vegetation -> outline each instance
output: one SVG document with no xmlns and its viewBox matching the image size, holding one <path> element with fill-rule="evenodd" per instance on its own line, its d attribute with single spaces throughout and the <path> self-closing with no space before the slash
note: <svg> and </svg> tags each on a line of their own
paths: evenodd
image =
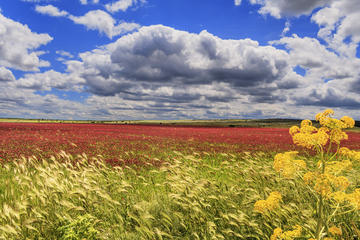
<svg viewBox="0 0 360 240">
<path fill-rule="evenodd" d="M 43 155 L 3 161 L 0 170 L 0 239 L 65 239 L 69 240 L 96 239 L 257 239 L 285 240 L 296 239 L 360 239 L 360 191 L 360 153 L 337 145 L 348 136 L 342 129 L 353 126 L 352 118 L 345 118 L 338 120 L 331 118 L 331 110 L 317 116 L 323 128 L 315 128 L 309 120 L 304 120 L 300 127 L 291 128 L 290 133 L 295 143 L 311 150 L 301 155 L 294 151 L 277 153 L 258 149 L 249 151 L 243 148 L 232 151 L 225 147 L 213 148 L 208 152 L 202 147 L 193 147 L 186 149 L 178 149 L 179 146 L 187 147 L 191 145 L 179 145 L 175 148 L 167 143 L 153 152 L 162 150 L 162 154 L 149 156 L 149 161 L 133 162 L 123 162 L 124 164 L 107 164 L 102 155 L 69 154 L 62 151 L 56 152 L 50 157 Z M 207 137 L 218 133 L 205 128 Z M 108 133 L 107 128 L 102 130 L 102 134 Z M 358 133 L 349 133 L 350 138 Z M 189 142 L 188 135 L 182 138 Z M 236 140 L 226 144 L 237 144 Z M 215 147 L 208 142 L 206 146 Z"/>
</svg>

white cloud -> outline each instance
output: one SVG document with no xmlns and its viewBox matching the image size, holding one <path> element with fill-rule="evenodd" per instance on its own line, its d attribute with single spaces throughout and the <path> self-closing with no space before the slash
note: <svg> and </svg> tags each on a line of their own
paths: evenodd
<svg viewBox="0 0 360 240">
<path fill-rule="evenodd" d="M 288 48 L 290 58 L 289 62 L 293 67 L 298 66 L 306 70 L 306 74 L 299 89 L 289 94 L 289 98 L 293 100 L 294 104 L 307 107 L 312 106 L 351 109 L 358 109 L 360 105 L 359 85 L 360 67 L 360 59 L 355 57 L 351 57 L 337 54 L 323 45 L 316 39 L 307 37 L 303 38 L 294 35 L 291 37 L 285 37 L 272 43 L 277 44 L 283 44 Z"/>
<path fill-rule="evenodd" d="M 110 38 L 121 34 L 127 32 L 137 29 L 140 25 L 133 23 L 126 23 L 124 22 L 116 25 L 116 21 L 107 13 L 101 10 L 93 10 L 95 11 L 90 11 L 83 16 L 78 17 L 74 16 L 70 16 L 69 18 L 76 23 L 79 24 L 85 25 L 88 29 L 94 30 L 98 30 L 99 32 L 103 33 Z"/>
<path fill-rule="evenodd" d="M 313 10 L 319 7 L 324 6 L 333 0 L 279 0 L 273 1 L 275 0 L 250 0 L 250 4 L 258 4 L 262 5 L 259 11 L 260 14 L 269 14 L 276 18 L 280 18 L 286 16 L 297 16 L 310 14 Z"/>
<path fill-rule="evenodd" d="M 147 1 L 145 0 L 118 0 L 118 1 L 111 3 L 105 5 L 105 7 L 108 11 L 113 13 L 122 10 L 120 11 L 125 11 L 130 7 L 138 3 L 139 2 L 144 3 Z"/>
<path fill-rule="evenodd" d="M 78 90 L 82 87 L 80 85 L 84 82 L 81 77 L 70 74 L 65 74 L 57 72 L 53 70 L 50 70 L 43 73 L 39 73 L 25 74 L 25 76 L 17 80 L 13 85 L 19 88 L 23 88 L 37 90 L 45 90 L 49 91 L 53 88 L 64 90 Z"/>
<path fill-rule="evenodd" d="M 193 34 L 160 25 L 156 26 L 142 27 L 139 31 L 122 37 L 115 42 L 97 50 L 80 54 L 81 62 L 71 62 L 70 66 L 76 63 L 76 67 L 70 67 L 76 71 L 80 71 L 80 75 L 85 78 L 88 90 L 95 94 L 106 96 L 113 95 L 124 92 L 133 92 L 140 96 L 139 90 L 141 85 L 149 87 L 153 90 L 168 85 L 172 88 L 179 84 L 190 87 L 202 85 L 201 90 L 205 86 L 210 85 L 214 82 L 223 83 L 236 88 L 245 89 L 251 95 L 252 88 L 270 85 L 283 78 L 293 69 L 287 64 L 288 58 L 286 52 L 270 47 L 261 47 L 257 42 L 248 39 L 240 40 L 223 40 L 205 31 L 198 34 Z M 177 95 L 179 99 L 189 99 L 185 93 Z M 201 95 L 193 95 L 194 100 Z M 272 94 L 268 91 L 267 95 Z"/>
<path fill-rule="evenodd" d="M 360 41 L 360 19 L 359 15 L 360 9 L 360 3 L 356 0 L 345 0 L 341 1 L 335 1 L 327 7 L 320 10 L 312 16 L 312 20 L 320 26 L 320 29 L 317 35 L 328 43 L 330 48 L 334 49 L 336 51 L 340 54 L 352 57 L 356 56 L 356 51 L 358 44 Z M 346 42 L 346 38 L 350 38 L 350 41 Z"/>
<path fill-rule="evenodd" d="M 290 30 L 290 28 L 291 24 L 289 20 L 288 19 L 285 23 L 285 26 L 282 32 L 282 36 L 285 36 L 287 32 L 288 33 Z"/>
<path fill-rule="evenodd" d="M 88 1 L 86 0 L 80 0 L 80 2 L 83 6 L 84 5 L 88 4 Z M 99 3 L 99 0 L 92 0 L 92 3 L 96 4 Z"/>
<path fill-rule="evenodd" d="M 60 54 L 58 55 L 69 58 L 73 58 L 75 56 L 73 55 L 69 52 L 62 50 L 58 50 L 57 49 L 56 54 Z"/>
<path fill-rule="evenodd" d="M 7 69 L 4 67 L 0 66 L 0 82 L 6 82 L 15 81 L 15 78 L 11 71 Z"/>
<path fill-rule="evenodd" d="M 234 0 L 234 4 L 237 6 L 240 6 L 241 4 L 241 0 Z"/>
<path fill-rule="evenodd" d="M 52 5 L 47 5 L 43 6 L 37 5 L 35 8 L 36 11 L 42 14 L 57 17 L 67 16 L 68 14 L 69 13 L 63 10 L 61 11 L 56 7 Z"/>
<path fill-rule="evenodd" d="M 36 71 L 40 67 L 49 66 L 49 63 L 45 61 L 39 59 L 39 55 L 43 52 L 39 52 L 33 51 L 42 45 L 45 45 L 53 39 L 47 34 L 40 34 L 34 33 L 30 30 L 28 26 L 14 21 L 10 19 L 5 17 L 0 13 L 0 65 L 7 67 L 25 71 Z"/>
</svg>

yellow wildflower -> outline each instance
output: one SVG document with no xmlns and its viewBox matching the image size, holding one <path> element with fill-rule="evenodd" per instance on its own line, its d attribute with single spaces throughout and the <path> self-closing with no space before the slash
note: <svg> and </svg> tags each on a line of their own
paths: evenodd
<svg viewBox="0 0 360 240">
<path fill-rule="evenodd" d="M 293 163 L 297 169 L 305 169 L 306 167 L 306 162 L 302 160 L 293 160 Z"/>
<path fill-rule="evenodd" d="M 332 178 L 334 179 L 332 180 L 336 188 L 341 189 L 339 190 L 345 191 L 350 184 L 348 179 L 347 178 L 343 176 L 339 176 L 339 177 Z"/>
<path fill-rule="evenodd" d="M 305 119 L 306 120 L 302 120 L 301 125 L 300 123 L 301 128 L 308 126 L 312 126 L 312 124 L 311 120 Z"/>
<path fill-rule="evenodd" d="M 257 201 L 254 205 L 254 211 L 263 214 L 269 210 L 269 206 L 267 201 L 265 200 L 261 200 Z"/>
<path fill-rule="evenodd" d="M 319 130 L 315 127 L 310 125 L 305 125 L 300 128 L 300 133 L 309 134 L 315 133 Z"/>
<path fill-rule="evenodd" d="M 292 136 L 300 132 L 300 130 L 298 126 L 292 126 L 289 130 L 289 134 Z"/>
<path fill-rule="evenodd" d="M 341 191 L 336 191 L 338 192 L 334 192 L 331 194 L 331 198 L 335 200 L 338 203 L 342 203 L 346 201 L 347 199 L 347 194 L 345 192 Z"/>
<path fill-rule="evenodd" d="M 275 228 L 272 235 L 271 234 L 270 240 L 276 240 L 281 239 L 282 231 L 282 229 L 280 228 Z"/>
<path fill-rule="evenodd" d="M 349 170 L 352 168 L 352 164 L 351 161 L 347 160 L 342 160 L 344 161 L 333 161 L 328 163 L 325 169 L 326 174 L 327 173 L 336 175 L 339 174 L 344 171 Z"/>
<path fill-rule="evenodd" d="M 283 239 L 292 239 L 296 237 L 299 237 L 301 234 L 302 229 L 300 225 L 296 225 L 294 226 L 292 231 L 287 231 L 282 234 Z"/>
<path fill-rule="evenodd" d="M 315 144 L 323 146 L 327 144 L 329 137 L 329 136 L 325 130 L 318 129 L 320 130 L 317 133 L 313 134 L 312 135 L 313 140 Z"/>
<path fill-rule="evenodd" d="M 304 174 L 303 179 L 305 183 L 306 184 L 310 184 L 314 178 L 315 176 L 316 175 L 312 172 L 308 172 Z"/>
<path fill-rule="evenodd" d="M 346 199 L 353 205 L 355 209 L 360 210 L 360 188 L 357 188 L 353 193 L 349 194 L 347 194 Z"/>
<path fill-rule="evenodd" d="M 360 152 L 359 152 L 352 150 L 347 149 L 349 148 L 343 147 L 339 149 L 339 154 L 343 156 L 345 156 L 352 160 L 357 161 L 359 161 L 360 159 Z"/>
<path fill-rule="evenodd" d="M 329 232 L 333 235 L 340 235 L 338 236 L 342 235 L 342 230 L 339 228 L 335 226 L 333 226 L 329 228 Z"/>
<path fill-rule="evenodd" d="M 340 120 L 346 125 L 346 128 L 353 128 L 355 126 L 355 122 L 352 118 L 347 116 L 343 116 Z"/>
<path fill-rule="evenodd" d="M 348 135 L 340 129 L 339 128 L 335 128 L 330 131 L 330 139 L 331 141 L 336 143 L 339 144 L 341 140 L 345 140 L 348 139 Z"/>
<path fill-rule="evenodd" d="M 280 228 L 275 228 L 272 235 L 271 234 L 270 240 L 291 240 L 295 238 L 300 236 L 301 234 L 302 229 L 300 225 L 295 225 L 293 228 L 293 230 L 289 231 L 282 232 L 282 229 Z"/>
<path fill-rule="evenodd" d="M 329 122 L 330 118 L 329 115 L 333 115 L 334 113 L 335 112 L 331 109 L 326 109 L 324 112 L 316 114 L 316 118 L 315 116 L 316 121 L 319 121 L 322 126 L 327 126 Z"/>
<path fill-rule="evenodd" d="M 340 155 L 348 156 L 351 151 L 351 150 L 346 147 L 341 147 L 338 152 Z"/>
<path fill-rule="evenodd" d="M 331 109 L 326 109 L 324 112 L 325 117 L 326 116 L 335 114 L 333 113 L 335 112 Z"/>
<path fill-rule="evenodd" d="M 289 151 L 291 152 L 280 153 L 275 155 L 274 160 L 273 166 L 276 171 L 280 173 L 283 177 L 288 178 L 292 178 L 298 170 L 306 168 L 306 163 L 302 160 L 294 160 L 295 156 L 299 153 L 296 151 Z"/>
<path fill-rule="evenodd" d="M 263 214 L 267 212 L 267 211 L 271 211 L 278 207 L 280 202 L 282 198 L 281 193 L 280 193 L 276 191 L 271 193 L 270 193 L 269 197 L 265 200 L 261 200 L 257 201 L 254 205 L 254 211 Z"/>
<path fill-rule="evenodd" d="M 323 196 L 328 196 L 332 191 L 330 182 L 326 174 L 322 174 L 316 179 L 315 183 L 314 190 Z"/>
</svg>

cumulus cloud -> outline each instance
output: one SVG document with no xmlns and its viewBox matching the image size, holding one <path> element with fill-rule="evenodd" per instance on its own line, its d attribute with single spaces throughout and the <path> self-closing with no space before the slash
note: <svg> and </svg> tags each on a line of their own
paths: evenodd
<svg viewBox="0 0 360 240">
<path fill-rule="evenodd" d="M 110 38 L 136 29 L 140 26 L 138 24 L 134 23 L 121 22 L 117 24 L 114 18 L 113 18 L 107 13 L 101 10 L 94 10 L 90 11 L 83 16 L 78 17 L 74 16 L 68 16 L 74 23 L 83 25 L 92 30 L 98 30 L 99 32 L 104 34 Z"/>
<path fill-rule="evenodd" d="M 105 7 L 108 11 L 113 13 L 122 10 L 120 11 L 125 11 L 130 7 L 138 3 L 144 3 L 147 1 L 145 0 L 118 0 L 118 1 L 110 3 L 105 5 Z"/>
<path fill-rule="evenodd" d="M 41 90 L 50 91 L 53 87 L 61 90 L 72 90 L 76 91 L 81 89 L 81 84 L 83 83 L 83 79 L 78 76 L 72 75 L 73 74 L 60 73 L 53 70 L 50 70 L 45 72 L 41 73 L 26 74 L 15 82 L 14 81 L 13 86 L 20 88 L 32 89 L 37 91 Z"/>
<path fill-rule="evenodd" d="M 90 92 L 100 97 L 116 96 L 128 101 L 151 102 L 158 107 L 160 103 L 180 104 L 189 108 L 196 105 L 211 106 L 213 102 L 222 103 L 227 103 L 239 101 L 248 102 L 252 100 L 261 103 L 271 103 L 282 102 L 287 99 L 283 97 L 276 97 L 277 91 L 284 91 L 298 86 L 302 76 L 296 74 L 288 64 L 288 53 L 270 46 L 262 47 L 257 42 L 249 39 L 237 40 L 223 40 L 205 31 L 198 34 L 194 34 L 159 25 L 157 26 L 142 27 L 139 31 L 122 37 L 113 43 L 98 49 L 80 54 L 81 61 L 67 61 L 68 72 L 81 76 L 84 80 L 84 87 Z"/>
<path fill-rule="evenodd" d="M 0 12 L 0 65 L 7 67 L 25 71 L 37 71 L 41 67 L 45 66 L 49 66 L 49 62 L 44 61 L 39 59 L 39 56 L 44 52 L 36 52 L 35 50 L 42 45 L 45 45 L 53 39 L 47 34 L 38 34 L 31 31 L 28 26 L 12 20 L 3 16 Z"/>
<path fill-rule="evenodd" d="M 276 0 L 278 1 L 270 0 L 250 0 L 250 4 L 257 4 L 261 5 L 259 12 L 261 14 L 269 14 L 276 18 L 280 18 L 286 16 L 294 16 L 307 15 L 311 13 L 315 8 L 322 7 L 332 1 L 330 0 L 295 0 L 297 1 L 289 0 Z"/>
<path fill-rule="evenodd" d="M 286 92 L 298 87 L 303 79 L 293 71 L 288 62 L 289 54 L 270 46 L 265 47 L 250 39 L 234 40 L 224 40 L 205 31 L 195 34 L 159 25 L 140 28 L 139 31 L 122 37 L 110 44 L 79 55 L 80 60 L 64 61 L 68 69 L 63 74 L 52 70 L 41 73 L 26 74 L 23 78 L 8 83 L 8 89 L 17 89 L 18 96 L 12 96 L 18 106 L 25 105 L 24 109 L 32 104 L 31 110 L 38 114 L 44 107 L 49 115 L 56 116 L 47 106 L 58 100 L 50 94 L 42 96 L 33 93 L 37 91 L 49 91 L 55 88 L 65 91 L 86 91 L 92 94 L 81 104 L 76 103 L 78 114 L 83 112 L 82 118 L 90 118 L 104 119 L 119 118 L 132 119 L 136 118 L 159 119 L 234 117 L 268 116 L 275 114 L 282 116 L 279 109 L 288 99 Z M 56 106 L 63 109 L 64 115 L 73 112 L 61 104 L 70 103 L 59 101 Z M 26 101 L 21 96 L 20 92 L 32 93 Z M 8 100 L 7 104 L 14 104 Z"/>
<path fill-rule="evenodd" d="M 329 47 L 335 50 L 340 54 L 345 55 L 349 57 L 354 57 L 356 54 L 356 50 L 360 41 L 360 19 L 359 15 L 360 7 L 359 1 L 353 0 L 345 0 L 341 1 L 333 1 L 328 7 L 320 9 L 319 11 L 312 16 L 312 20 L 320 26 L 320 29 L 317 35 L 328 43 Z M 346 41 L 348 39 L 351 41 Z"/>
<path fill-rule="evenodd" d="M 42 14 L 51 16 L 58 17 L 67 16 L 68 14 L 69 13 L 63 10 L 60 11 L 58 8 L 52 5 L 46 5 L 42 6 L 38 5 L 35 7 L 35 11 L 36 11 Z"/>
<path fill-rule="evenodd" d="M 73 58 L 74 56 L 69 52 L 62 50 L 57 50 L 56 53 L 57 54 L 63 57 L 69 58 Z"/>
<path fill-rule="evenodd" d="M 0 66 L 0 83 L 1 81 L 6 82 L 15 81 L 15 78 L 11 71 L 5 68 Z"/>
<path fill-rule="evenodd" d="M 352 57 L 338 54 L 321 43 L 316 39 L 306 37 L 302 38 L 296 35 L 289 37 L 284 37 L 277 41 L 271 42 L 274 44 L 281 44 L 285 46 L 289 52 L 289 63 L 294 69 L 297 65 L 306 71 L 301 85 L 297 86 L 298 91 L 290 92 L 288 96 L 295 105 L 326 107 L 349 109 L 355 109 L 360 101 L 357 87 L 360 83 L 360 58 Z"/>
<path fill-rule="evenodd" d="M 80 2 L 83 6 L 84 5 L 88 4 L 88 1 L 86 0 L 80 0 Z M 92 3 L 96 4 L 99 3 L 99 0 L 92 0 Z"/>
<path fill-rule="evenodd" d="M 283 30 L 281 35 L 284 36 L 290 31 L 291 24 L 289 20 L 285 22 L 285 26 Z"/>
<path fill-rule="evenodd" d="M 241 4 L 241 0 L 234 0 L 234 4 L 237 6 L 240 6 Z"/>
</svg>

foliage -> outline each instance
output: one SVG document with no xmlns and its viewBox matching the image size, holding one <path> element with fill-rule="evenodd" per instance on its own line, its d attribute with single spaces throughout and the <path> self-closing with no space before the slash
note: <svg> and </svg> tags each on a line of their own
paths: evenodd
<svg viewBox="0 0 360 240">
<path fill-rule="evenodd" d="M 224 131 L 224 137 L 218 129 L 197 129 L 179 128 L 165 131 L 158 127 L 149 135 L 142 135 L 130 128 L 121 128 L 118 139 L 111 133 L 118 128 L 91 128 L 88 137 L 94 137 L 94 143 L 100 149 L 122 146 L 117 142 L 123 137 L 122 145 L 134 143 L 136 147 L 120 156 L 143 156 L 142 161 L 125 162 L 119 166 L 108 164 L 103 156 L 79 154 L 75 151 L 87 150 L 83 147 L 85 132 L 73 130 L 80 135 L 78 139 L 70 129 L 53 132 L 50 125 L 44 125 L 48 135 L 38 134 L 54 140 L 59 136 L 65 136 L 69 143 L 73 135 L 74 154 L 56 151 L 51 152 L 54 156 L 44 155 L 18 158 L 12 161 L 2 161 L 0 169 L 0 239 L 20 240 L 33 239 L 184 239 L 267 239 L 307 239 L 316 237 L 317 226 L 321 225 L 320 238 L 353 239 L 360 236 L 359 199 L 360 172 L 359 153 L 348 148 L 337 147 L 337 143 L 333 143 L 329 152 L 324 151 L 331 141 L 322 145 L 324 155 L 307 154 L 303 156 L 293 151 L 275 155 L 271 152 L 248 151 L 244 148 L 229 148 L 223 141 L 202 143 L 211 133 L 213 141 L 231 136 L 231 132 Z M 284 133 L 275 129 L 262 131 L 255 129 L 256 137 L 251 136 L 251 130 L 238 131 L 232 130 L 235 136 L 228 144 L 235 144 L 241 134 L 255 142 L 265 143 L 262 139 L 271 136 L 270 142 L 279 138 Z M 163 139 L 170 133 L 166 141 L 158 141 L 159 135 Z M 306 120 L 303 125 L 307 128 L 312 125 Z M 349 134 L 349 142 L 356 135 Z M 102 139 L 114 139 L 101 143 Z M 329 127 L 328 136 L 333 136 Z M 24 133 L 25 140 L 31 137 Z M 291 134 L 301 132 L 301 128 Z M 92 131 L 100 133 L 90 135 Z M 312 145 L 312 151 L 318 150 Z M 21 135 L 17 138 L 21 143 Z"/>
<path fill-rule="evenodd" d="M 350 187 L 350 181 L 348 177 L 342 176 L 349 173 L 354 166 L 359 166 L 360 152 L 352 151 L 347 148 L 340 148 L 340 141 L 348 139 L 348 134 L 342 130 L 354 127 L 355 121 L 346 115 L 339 120 L 331 117 L 334 113 L 330 108 L 316 115 L 316 119 L 320 124 L 319 128 L 314 127 L 310 120 L 303 120 L 300 127 L 294 126 L 288 130 L 293 139 L 294 144 L 317 151 L 317 155 L 312 157 L 304 158 L 299 157 L 296 151 L 281 153 L 277 154 L 274 158 L 274 169 L 279 175 L 285 179 L 293 179 L 299 184 L 303 185 L 304 194 L 309 194 L 312 198 L 313 203 L 311 207 L 313 214 L 309 215 L 307 221 L 312 224 L 308 224 L 303 226 L 297 225 L 291 230 L 285 232 L 279 227 L 274 229 L 273 233 L 270 239 L 275 240 L 288 240 L 303 237 L 310 239 L 352 239 L 358 232 L 357 226 L 354 223 L 354 219 L 359 218 L 360 202 L 360 188 Z M 254 211 L 264 214 L 264 211 L 259 211 L 259 206 L 265 200 L 258 200 L 254 206 Z M 276 215 L 276 209 L 267 207 L 266 210 L 271 211 Z M 281 199 L 281 194 L 277 193 L 279 199 Z"/>
</svg>

